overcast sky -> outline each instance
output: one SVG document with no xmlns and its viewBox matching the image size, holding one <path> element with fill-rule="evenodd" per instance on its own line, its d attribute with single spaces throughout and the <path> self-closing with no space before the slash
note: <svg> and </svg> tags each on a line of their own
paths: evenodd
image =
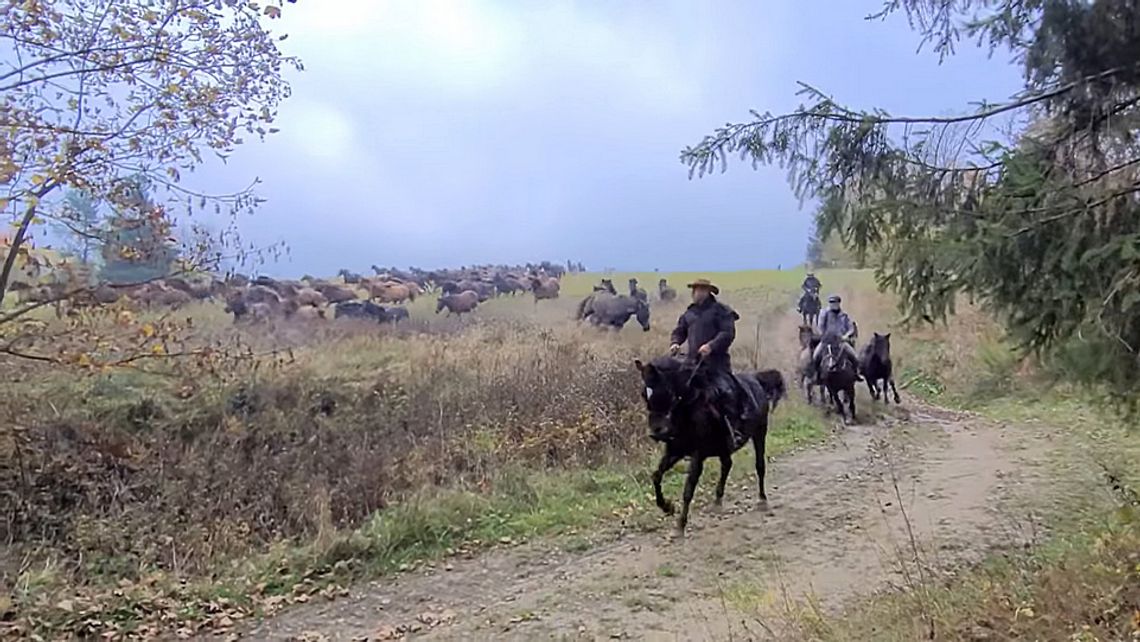
<svg viewBox="0 0 1140 642">
<path fill-rule="evenodd" d="M 371 264 L 425 267 L 572 258 L 598 269 L 727 270 L 789 266 L 802 262 L 810 218 L 794 198 L 781 170 L 737 164 L 725 174 L 690 181 L 677 155 L 721 123 L 746 119 L 749 109 L 780 111 L 796 106 L 796 81 L 806 81 L 855 106 L 882 106 L 896 113 L 947 113 L 965 109 L 972 100 L 1005 98 L 1021 84 L 1019 71 L 968 47 L 940 67 L 935 53 L 915 53 L 919 40 L 900 15 L 883 22 L 862 20 L 881 5 L 877 0 L 766 0 L 575 2 L 323 0 L 286 5 L 285 17 L 272 27 L 291 36 L 281 45 L 303 59 L 306 70 L 293 76 L 293 96 L 281 109 L 278 136 L 242 147 L 225 168 L 206 168 L 191 182 L 218 190 L 240 186 L 256 175 L 267 204 L 240 225 L 248 241 L 288 243 L 292 256 L 267 272 L 331 274 L 342 266 L 364 271 Z"/>
</svg>

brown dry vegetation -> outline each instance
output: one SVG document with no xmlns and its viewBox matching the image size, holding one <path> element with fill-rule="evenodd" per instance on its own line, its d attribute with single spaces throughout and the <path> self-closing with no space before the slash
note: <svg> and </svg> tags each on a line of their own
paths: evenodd
<svg viewBox="0 0 1140 642">
<path fill-rule="evenodd" d="M 120 628 L 107 620 L 108 601 L 128 631 L 157 614 L 195 627 L 208 620 L 217 596 L 195 589 L 169 590 L 170 583 L 235 576 L 233 562 L 261 555 L 257 570 L 245 573 L 232 602 L 246 605 L 234 613 L 228 599 L 218 610 L 231 616 L 249 613 L 247 598 L 288 593 L 307 578 L 323 586 L 430 551 L 433 539 L 462 542 L 464 529 L 443 523 L 444 534 L 412 533 L 407 542 L 377 546 L 350 534 L 378 511 L 449 489 L 490 497 L 528 471 L 604 470 L 643 461 L 654 448 L 644 435 L 632 359 L 660 352 L 680 307 L 657 308 L 653 332 L 630 328 L 617 336 L 570 322 L 573 296 L 536 307 L 529 299 L 491 301 L 476 320 L 443 319 L 427 313 L 429 301 L 417 305 L 412 323 L 394 330 L 365 323 L 280 323 L 268 328 L 234 328 L 216 305 L 195 305 L 176 313 L 193 319 L 190 345 L 240 342 L 262 359 L 237 360 L 215 376 L 156 363 L 145 368 L 79 373 L 19 362 L 4 363 L 9 376 L 0 392 L 0 410 L 9 429 L 0 452 L 0 490 L 5 498 L 3 578 L 13 597 L 1 606 L 18 631 L 95 632 Z M 751 314 L 772 309 L 772 291 L 761 297 L 738 295 L 742 309 Z M 297 559 L 281 561 L 279 553 L 315 542 L 318 546 Z M 754 352 L 743 326 L 738 351 L 746 364 Z M 137 634 L 164 628 L 153 622 Z"/>
<path fill-rule="evenodd" d="M 412 323 L 393 329 L 362 323 L 279 323 L 268 328 L 234 328 L 217 305 L 193 306 L 178 312 L 194 319 L 192 343 L 240 342 L 259 359 L 237 360 L 212 377 L 157 362 L 141 370 L 83 373 L 8 362 L 0 398 L 0 491 L 5 499 L 0 632 L 51 637 L 105 633 L 141 637 L 232 626 L 236 621 L 323 593 L 333 595 L 350 582 L 424 559 L 497 541 L 596 526 L 600 519 L 635 523 L 652 514 L 645 476 L 654 447 L 645 437 L 631 360 L 661 351 L 681 305 L 654 308 L 653 331 L 598 332 L 569 322 L 570 312 L 592 277 L 569 281 L 564 299 L 535 306 L 528 298 L 491 300 L 470 320 L 435 318 L 426 299 L 415 304 Z M 1123 630 L 1134 596 L 1135 520 L 1084 525 L 1059 548 L 988 566 L 949 585 L 923 587 L 869 602 L 837 620 L 809 617 L 794 624 L 806 639 L 910 638 L 936 614 L 940 639 L 1007 639 L 1016 635 L 1049 639 L 1040 620 L 1027 625 L 1025 606 L 1048 613 L 1056 630 Z M 829 289 L 842 293 L 864 336 L 893 330 L 899 386 L 938 403 L 1009 415 L 1041 408 L 1034 372 L 1003 345 L 995 325 L 969 306 L 946 327 L 894 329 L 891 297 L 873 292 L 867 272 L 835 272 L 823 275 Z M 796 351 L 793 338 L 779 335 L 773 319 L 790 305 L 798 274 L 725 274 L 726 299 L 743 313 L 735 351 L 738 367 L 775 364 L 787 372 Z M 794 402 L 779 411 L 770 440 L 779 449 L 819 437 L 825 429 L 822 414 Z M 872 421 L 876 411 L 861 392 L 860 416 Z"/>
</svg>

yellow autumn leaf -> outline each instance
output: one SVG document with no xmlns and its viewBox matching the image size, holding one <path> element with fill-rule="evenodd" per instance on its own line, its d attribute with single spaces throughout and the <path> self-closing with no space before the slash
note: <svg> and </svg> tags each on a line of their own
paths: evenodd
<svg viewBox="0 0 1140 642">
<path fill-rule="evenodd" d="M 43 175 L 38 174 L 31 176 L 31 184 L 38 186 L 44 183 L 46 179 Z"/>
<path fill-rule="evenodd" d="M 154 336 L 155 332 L 154 326 L 150 323 L 146 323 L 141 327 L 141 331 L 144 336 L 148 338 Z"/>
<path fill-rule="evenodd" d="M 159 344 L 155 344 L 151 349 L 151 353 L 157 355 L 162 355 L 167 353 L 163 345 Z"/>
<path fill-rule="evenodd" d="M 84 367 L 92 365 L 92 362 L 89 356 L 85 353 L 81 353 L 76 360 L 77 365 L 84 366 Z"/>
<path fill-rule="evenodd" d="M 0 210 L 2 210 L 6 209 L 9 203 L 9 199 L 5 198 L 0 198 Z"/>
</svg>

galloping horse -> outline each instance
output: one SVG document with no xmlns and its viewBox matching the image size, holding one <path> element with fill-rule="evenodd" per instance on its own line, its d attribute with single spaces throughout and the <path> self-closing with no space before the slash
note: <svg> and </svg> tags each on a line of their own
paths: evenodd
<svg viewBox="0 0 1140 642">
<path fill-rule="evenodd" d="M 855 421 L 856 417 L 855 406 L 855 384 L 857 380 L 857 373 L 856 366 L 845 356 L 840 344 L 844 340 L 837 332 L 827 332 L 820 341 L 823 347 L 820 362 L 819 381 L 828 392 L 831 400 L 835 405 L 844 421 Z M 850 414 L 849 418 L 841 401 L 841 394 L 845 398 Z"/>
<path fill-rule="evenodd" d="M 825 399 L 822 385 L 818 382 L 812 357 L 813 351 L 820 341 L 820 337 L 810 325 L 800 325 L 799 330 L 799 343 L 801 350 L 797 372 L 800 387 L 805 394 L 809 405 L 814 403 L 814 391 L 818 386 L 821 402 Z"/>
<path fill-rule="evenodd" d="M 732 453 L 725 435 L 728 428 L 713 402 L 711 386 L 699 366 L 670 357 L 660 357 L 647 364 L 635 361 L 644 385 L 643 398 L 646 403 L 650 436 L 664 444 L 664 453 L 652 476 L 656 505 L 669 516 L 674 513 L 674 505 L 663 497 L 661 485 L 664 474 L 683 458 L 689 457 L 691 461 L 684 489 L 682 509 L 676 527 L 677 535 L 683 535 L 688 521 L 690 506 L 706 458 L 717 457 L 721 461 L 720 474 L 715 493 L 715 503 L 719 506 L 723 499 L 727 478 L 732 465 Z M 753 374 L 736 374 L 738 382 L 749 390 L 759 406 L 756 418 L 750 425 L 741 426 L 742 431 L 750 437 L 754 447 L 761 510 L 767 510 L 767 497 L 764 484 L 766 455 L 765 446 L 770 405 L 783 388 L 783 381 L 778 371 L 768 370 Z"/>
<path fill-rule="evenodd" d="M 797 310 L 802 316 L 803 325 L 814 327 L 818 324 L 819 315 L 822 307 L 821 301 L 817 290 L 805 290 L 798 301 Z"/>
<path fill-rule="evenodd" d="M 626 295 L 613 296 L 604 291 L 598 291 L 588 296 L 579 304 L 576 315 L 577 320 L 588 320 L 596 326 L 606 327 L 620 330 L 627 322 L 634 315 L 644 331 L 650 330 L 650 308 L 646 301 Z"/>
<path fill-rule="evenodd" d="M 879 400 L 881 392 L 884 403 L 889 403 L 888 394 L 888 386 L 893 395 L 896 404 L 902 403 L 893 378 L 890 348 L 890 333 L 882 335 L 876 332 L 862 350 L 860 354 L 860 371 L 874 400 Z"/>
</svg>

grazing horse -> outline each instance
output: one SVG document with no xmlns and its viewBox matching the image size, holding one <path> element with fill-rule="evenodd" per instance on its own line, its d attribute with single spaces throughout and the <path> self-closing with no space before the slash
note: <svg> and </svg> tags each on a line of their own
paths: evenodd
<svg viewBox="0 0 1140 642">
<path fill-rule="evenodd" d="M 646 301 L 625 295 L 613 296 L 605 292 L 597 292 L 586 297 L 579 305 L 577 312 L 577 320 L 588 320 L 596 326 L 608 327 L 619 330 L 626 324 L 631 316 L 635 316 L 644 331 L 650 330 L 650 308 Z"/>
<path fill-rule="evenodd" d="M 809 405 L 814 403 L 814 392 L 816 387 L 820 387 L 819 391 L 821 402 L 824 398 L 823 389 L 816 376 L 812 355 L 815 348 L 820 343 L 820 338 L 811 325 L 802 325 L 799 329 L 799 343 L 801 351 L 797 372 L 800 388 L 804 391 Z"/>
<path fill-rule="evenodd" d="M 658 284 L 658 293 L 660 301 L 667 302 L 674 301 L 677 297 L 677 291 L 673 288 L 669 286 L 666 279 L 662 278 Z"/>
<path fill-rule="evenodd" d="M 893 392 L 895 403 L 900 405 L 901 401 L 893 377 L 890 350 L 890 333 L 882 335 L 876 332 L 862 350 L 859 357 L 860 371 L 874 400 L 879 400 L 881 392 L 884 403 L 889 403 L 888 394 L 888 388 Z"/>
<path fill-rule="evenodd" d="M 728 428 L 713 401 L 713 391 L 706 376 L 698 366 L 670 357 L 660 357 L 647 364 L 635 361 L 644 383 L 643 398 L 646 404 L 650 437 L 664 443 L 664 453 L 652 477 L 656 503 L 663 512 L 670 515 L 675 512 L 673 504 L 663 497 L 661 485 L 664 474 L 683 458 L 689 457 L 691 461 L 684 489 L 682 509 L 676 527 L 677 534 L 682 536 L 687 525 L 691 502 L 706 459 L 714 456 L 721 462 L 720 477 L 716 487 L 715 502 L 718 506 L 722 503 L 727 479 L 732 466 L 732 454 L 726 436 Z M 767 510 L 767 497 L 764 484 L 766 459 L 765 448 L 770 400 L 778 391 L 768 389 L 765 382 L 775 381 L 778 373 L 735 374 L 739 383 L 750 391 L 759 406 L 753 423 L 740 427 L 751 438 L 754 448 L 761 510 Z"/>
<path fill-rule="evenodd" d="M 805 290 L 798 302 L 797 309 L 802 317 L 803 324 L 814 328 L 818 323 L 819 315 L 822 307 L 818 292 L 814 290 Z"/>
<path fill-rule="evenodd" d="M 846 357 L 840 344 L 843 340 L 836 332 L 828 332 L 822 338 L 820 342 L 823 346 L 820 361 L 819 381 L 828 392 L 830 398 L 835 405 L 844 421 L 855 421 L 855 385 L 858 374 L 850 359 Z M 840 392 L 845 397 L 850 414 L 849 418 L 840 399 Z"/>
</svg>

